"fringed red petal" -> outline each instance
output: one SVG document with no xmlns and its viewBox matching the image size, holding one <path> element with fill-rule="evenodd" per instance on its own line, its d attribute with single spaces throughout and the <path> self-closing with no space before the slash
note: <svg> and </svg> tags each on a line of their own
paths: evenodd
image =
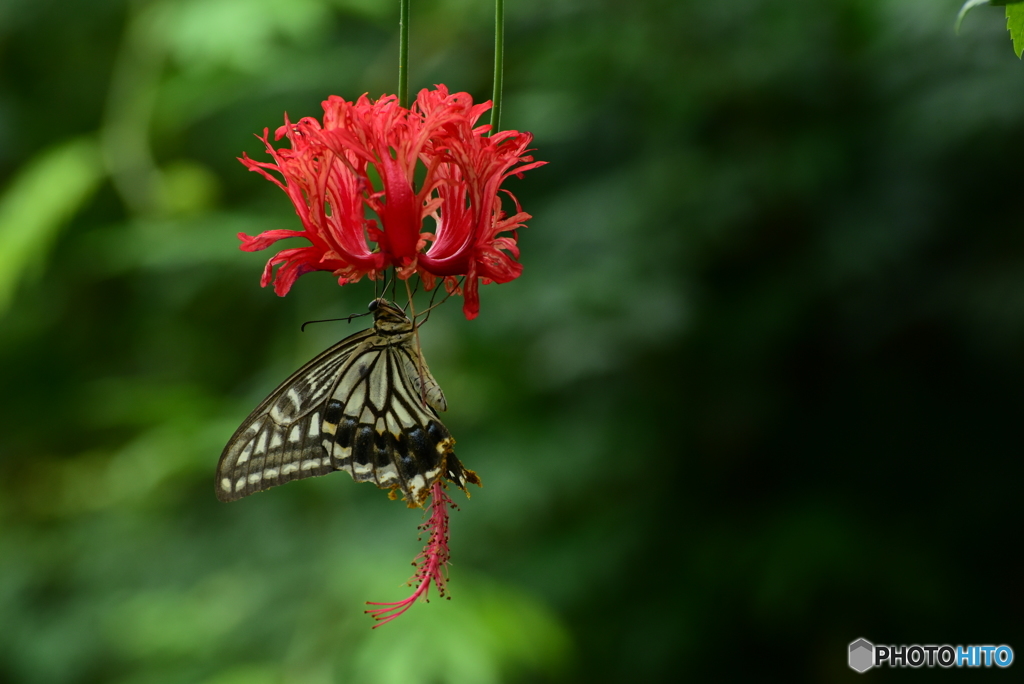
<svg viewBox="0 0 1024 684">
<path fill-rule="evenodd" d="M 466 277 L 463 292 L 467 319 L 479 314 L 479 277 L 488 282 L 507 282 L 521 274 L 515 231 L 531 217 L 521 211 L 514 197 L 516 214 L 506 218 L 500 206 L 503 180 L 545 164 L 527 154 L 532 134 L 509 130 L 487 136 L 490 126 L 475 124 L 491 103 L 474 104 L 467 92 L 449 93 L 444 85 L 423 89 L 410 109 L 401 108 L 392 94 L 372 101 L 365 94 L 353 102 L 332 95 L 323 104 L 323 121 L 308 116 L 293 124 L 287 119 L 275 132 L 275 140 L 288 139 L 291 148 L 274 148 L 265 129 L 262 138 L 272 162 L 258 162 L 245 155 L 239 161 L 286 190 L 303 224 L 303 230 L 270 230 L 255 236 L 239 234 L 244 251 L 259 251 L 287 237 L 304 237 L 312 244 L 300 252 L 284 250 L 269 261 L 261 282 L 268 285 L 273 265 L 281 263 L 274 278 L 276 293 L 284 295 L 300 275 L 315 270 L 333 271 L 342 283 L 354 282 L 365 276 L 378 278 L 385 268 L 394 267 L 401 279 L 418 273 L 429 286 L 438 278 Z M 424 231 L 423 220 L 429 216 L 436 225 Z M 426 178 L 417 178 L 417 168 L 426 167 Z"/>
</svg>

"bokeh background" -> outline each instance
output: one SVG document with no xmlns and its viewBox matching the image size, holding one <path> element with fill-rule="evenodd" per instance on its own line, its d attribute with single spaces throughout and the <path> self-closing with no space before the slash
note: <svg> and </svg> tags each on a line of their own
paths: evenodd
<svg viewBox="0 0 1024 684">
<path fill-rule="evenodd" d="M 636 681 L 854 682 L 845 649 L 858 636 L 877 643 L 1008 644 L 1024 655 L 1020 544 L 1022 385 L 1024 381 L 1024 245 L 1019 169 L 1024 137 L 1024 66 L 1013 54 L 1001 9 L 977 8 L 953 34 L 959 0 L 645 0 L 522 0 L 507 2 L 505 127 L 532 131 L 542 168 L 508 184 L 535 218 L 520 235 L 525 273 L 512 284 L 482 287 L 482 314 L 468 323 L 452 300 L 423 329 L 425 352 L 451 406 L 446 418 L 462 458 L 486 483 L 453 517 L 451 594 L 372 632 L 363 601 L 405 597 L 421 515 L 340 474 L 296 483 L 226 506 L 213 498 L 213 471 L 224 442 L 256 403 L 295 368 L 364 322 L 298 327 L 303 321 L 362 312 L 373 291 L 367 283 L 340 288 L 327 272 L 304 276 L 283 300 L 257 284 L 267 253 L 241 253 L 235 233 L 298 226 L 286 196 L 235 161 L 243 151 L 260 158 L 259 132 L 290 117 L 317 116 L 325 96 L 395 91 L 398 3 L 378 0 L 3 0 L 0 23 L 0 682 L 155 684 L 607 682 Z M 493 6 L 484 0 L 416 0 L 411 13 L 412 90 L 442 82 L 484 100 L 490 96 Z M 965 671 L 870 672 L 882 681 L 974 679 Z"/>
</svg>

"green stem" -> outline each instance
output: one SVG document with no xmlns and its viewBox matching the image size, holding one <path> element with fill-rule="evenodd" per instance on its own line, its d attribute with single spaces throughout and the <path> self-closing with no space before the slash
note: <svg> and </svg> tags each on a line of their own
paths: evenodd
<svg viewBox="0 0 1024 684">
<path fill-rule="evenodd" d="M 409 104 L 408 69 L 408 33 L 410 0 L 400 0 L 400 23 L 399 46 L 399 76 L 398 91 L 399 105 L 407 108 Z"/>
<path fill-rule="evenodd" d="M 493 88 L 491 118 L 491 136 L 499 130 L 500 124 L 503 77 L 503 27 L 504 23 L 503 0 L 496 0 L 495 33 L 495 54 Z"/>
</svg>

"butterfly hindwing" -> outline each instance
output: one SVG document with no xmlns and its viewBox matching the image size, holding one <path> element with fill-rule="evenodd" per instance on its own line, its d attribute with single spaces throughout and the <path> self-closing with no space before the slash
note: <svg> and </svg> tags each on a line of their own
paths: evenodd
<svg viewBox="0 0 1024 684">
<path fill-rule="evenodd" d="M 348 471 L 356 481 L 372 481 L 379 487 L 400 489 L 411 505 L 420 505 L 428 497 L 430 485 L 441 475 L 445 460 L 452 451 L 454 441 L 432 408 L 425 405 L 406 369 L 404 347 L 390 344 L 371 358 L 356 359 L 346 368 L 327 407 L 322 431 L 324 449 L 331 456 L 336 468 Z"/>
</svg>

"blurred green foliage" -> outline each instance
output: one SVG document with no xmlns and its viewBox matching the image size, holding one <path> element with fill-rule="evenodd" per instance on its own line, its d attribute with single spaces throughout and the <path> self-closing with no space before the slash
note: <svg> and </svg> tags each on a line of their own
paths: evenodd
<svg viewBox="0 0 1024 684">
<path fill-rule="evenodd" d="M 483 287 L 481 317 L 470 324 L 450 302 L 424 328 L 424 350 L 451 406 L 446 419 L 462 458 L 486 483 L 453 517 L 451 601 L 436 600 L 373 632 L 363 602 L 401 599 L 420 515 L 341 475 L 300 482 L 227 506 L 214 500 L 212 475 L 222 445 L 249 410 L 293 369 L 362 324 L 322 324 L 299 334 L 300 322 L 362 311 L 373 292 L 367 283 L 342 288 L 327 274 L 306 275 L 283 300 L 257 285 L 267 254 L 240 253 L 234 235 L 297 225 L 284 195 L 234 161 L 242 153 L 263 154 L 253 134 L 319 110 L 325 96 L 393 92 L 397 57 L 397 4 L 370 0 L 93 0 L 87 3 L 7 0 L 0 13 L 0 682 L 235 683 L 720 680 L 853 681 L 844 657 L 849 641 L 1022 645 L 1019 534 L 1021 391 L 1024 374 L 1024 229 L 1013 182 L 1024 134 L 1024 70 L 1006 47 L 1003 17 L 978 12 L 957 39 L 951 30 L 958 0 L 521 1 L 507 4 L 505 126 L 535 132 L 538 158 L 552 163 L 509 185 L 534 218 L 520 236 L 526 273 L 511 284 Z M 442 82 L 486 100 L 490 93 L 492 2 L 439 0 L 412 4 L 411 88 Z"/>
</svg>

